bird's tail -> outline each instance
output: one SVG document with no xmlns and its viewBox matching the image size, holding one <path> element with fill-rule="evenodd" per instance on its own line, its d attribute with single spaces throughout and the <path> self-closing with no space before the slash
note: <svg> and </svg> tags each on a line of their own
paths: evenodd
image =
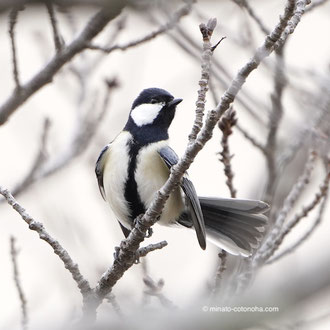
<svg viewBox="0 0 330 330">
<path fill-rule="evenodd" d="M 263 232 L 267 223 L 267 218 L 264 214 L 269 208 L 268 204 L 261 201 L 237 199 L 224 199 L 199 197 L 199 199 L 204 219 L 207 239 L 219 247 L 234 255 L 241 255 L 246 257 L 252 254 L 253 251 L 258 245 L 263 236 Z"/>
</svg>

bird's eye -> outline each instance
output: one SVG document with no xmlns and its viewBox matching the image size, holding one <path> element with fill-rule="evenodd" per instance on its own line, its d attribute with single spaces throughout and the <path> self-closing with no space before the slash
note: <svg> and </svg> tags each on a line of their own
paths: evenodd
<svg viewBox="0 0 330 330">
<path fill-rule="evenodd" d="M 159 102 L 155 99 L 151 99 L 150 103 L 153 104 L 155 104 Z"/>
</svg>

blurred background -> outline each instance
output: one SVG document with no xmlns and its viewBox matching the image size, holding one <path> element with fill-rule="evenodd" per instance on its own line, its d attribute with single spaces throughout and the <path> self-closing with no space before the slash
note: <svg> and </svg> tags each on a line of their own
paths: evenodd
<svg viewBox="0 0 330 330">
<path fill-rule="evenodd" d="M 164 88 L 176 97 L 183 98 L 170 129 L 171 145 L 180 156 L 184 152 L 195 115 L 202 43 L 198 24 L 216 16 L 218 24 L 213 36 L 213 43 L 226 36 L 214 53 L 211 79 L 212 91 L 208 92 L 206 110 L 213 108 L 237 72 L 249 59 L 266 36 L 251 15 L 251 10 L 270 32 L 283 12 L 286 1 L 209 1 L 192 3 L 176 1 L 133 1 L 93 40 L 93 44 L 107 47 L 126 44 L 144 37 L 165 24 L 169 27 L 154 38 L 125 50 L 115 49 L 108 54 L 100 50 L 88 49 L 78 54 L 55 75 L 51 82 L 32 95 L 0 128 L 0 185 L 9 189 L 31 216 L 43 223 L 49 233 L 58 240 L 78 264 L 83 275 L 95 286 L 103 273 L 113 262 L 114 247 L 119 245 L 123 235 L 113 214 L 100 195 L 94 172 L 95 162 L 102 148 L 118 134 L 126 122 L 132 102 L 142 89 L 150 87 Z M 324 330 L 330 323 L 329 312 L 330 287 L 329 210 L 324 209 L 323 219 L 309 238 L 292 253 L 269 265 L 263 263 L 256 271 L 248 272 L 247 262 L 238 257 L 228 256 L 221 282 L 221 293 L 214 301 L 209 299 L 219 261 L 217 248 L 209 244 L 205 252 L 200 249 L 194 233 L 183 229 L 169 229 L 155 225 L 153 235 L 145 244 L 167 240 L 167 248 L 148 254 L 146 266 L 134 265 L 115 286 L 113 292 L 125 318 L 118 317 L 111 304 L 105 302 L 99 309 L 98 320 L 100 328 L 110 325 L 116 328 L 164 327 L 191 328 L 278 328 L 293 327 Z M 273 54 L 250 76 L 233 105 L 239 122 L 229 139 L 234 184 L 239 198 L 263 199 L 271 203 L 271 229 L 289 192 L 302 174 L 311 148 L 318 153 L 310 180 L 294 207 L 290 209 L 288 221 L 312 201 L 324 179 L 326 158 L 329 153 L 330 84 L 328 32 L 330 28 L 330 2 L 320 1 L 325 3 L 305 13 L 296 30 L 285 45 L 281 61 Z M 0 204 L 0 329 L 20 329 L 20 305 L 13 277 L 10 249 L 10 236 L 14 236 L 19 253 L 17 259 L 22 285 L 27 301 L 30 329 L 49 329 L 68 328 L 69 322 L 80 317 L 82 300 L 74 280 L 50 247 L 31 231 L 17 213 L 1 197 Z M 17 61 L 22 85 L 29 80 L 46 65 L 55 54 L 54 37 L 49 15 L 45 4 L 25 4 L 25 9 L 19 12 L 15 29 Z M 223 165 L 219 160 L 221 131 L 216 127 L 213 137 L 200 153 L 188 172 L 199 195 L 230 197 Z M 62 42 L 66 46 L 76 37 L 99 8 L 78 4 L 68 7 L 54 4 L 55 15 Z M 14 91 L 12 49 L 8 32 L 10 8 L 3 6 L 0 12 L 0 106 Z M 273 162 L 278 170 L 271 179 L 268 158 L 246 138 L 246 132 L 266 147 L 269 130 L 274 122 L 277 129 Z M 225 306 L 230 303 L 236 306 L 278 306 L 277 313 L 237 313 L 203 312 L 203 306 Z M 292 245 L 314 226 L 320 210 L 318 205 L 286 237 L 280 251 Z M 156 282 L 164 278 L 163 294 L 180 308 L 168 311 L 155 296 L 147 295 L 143 279 L 147 272 Z M 287 82 L 281 81 L 282 95 L 278 95 L 274 87 L 279 67 Z M 244 290 L 225 290 L 234 283 L 242 283 Z M 143 322 L 141 309 L 151 317 L 148 325 Z M 282 104 L 280 114 L 275 103 L 279 98 Z M 248 279 L 239 276 L 249 273 Z"/>
</svg>

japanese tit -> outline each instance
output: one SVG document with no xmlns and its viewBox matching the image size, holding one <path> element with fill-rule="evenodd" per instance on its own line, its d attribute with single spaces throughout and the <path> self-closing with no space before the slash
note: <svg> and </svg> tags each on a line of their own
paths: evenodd
<svg viewBox="0 0 330 330">
<path fill-rule="evenodd" d="M 175 115 L 176 107 L 183 99 L 176 99 L 165 90 L 157 88 L 150 88 L 142 91 L 133 103 L 128 120 L 124 128 L 114 140 L 103 149 L 97 161 L 95 170 L 101 194 L 110 205 L 126 237 L 134 225 L 134 219 L 145 212 L 154 198 L 156 193 L 163 185 L 169 177 L 171 167 L 178 162 L 178 156 L 169 146 L 168 129 Z M 262 201 L 237 199 L 198 197 L 193 184 L 186 175 L 182 179 L 179 187 L 174 190 L 167 201 L 158 223 L 162 225 L 194 228 L 201 248 L 206 249 L 206 239 L 210 240 L 219 247 L 234 255 L 249 256 L 262 237 L 262 233 L 268 218 L 262 214 L 268 210 L 268 205 Z"/>
</svg>

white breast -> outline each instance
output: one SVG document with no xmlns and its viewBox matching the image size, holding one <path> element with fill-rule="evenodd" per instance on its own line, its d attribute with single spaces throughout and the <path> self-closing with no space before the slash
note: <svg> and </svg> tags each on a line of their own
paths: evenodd
<svg viewBox="0 0 330 330">
<path fill-rule="evenodd" d="M 132 135 L 128 132 L 121 132 L 111 144 L 111 149 L 110 149 L 104 170 L 103 179 L 106 198 L 117 218 L 129 228 L 131 227 L 129 220 L 129 207 L 124 197 L 125 183 L 127 181 L 129 160 L 128 145 L 128 141 L 132 139 Z"/>
<path fill-rule="evenodd" d="M 170 172 L 158 153 L 161 148 L 168 145 L 168 141 L 160 141 L 160 142 L 152 144 L 141 149 L 137 158 L 137 165 L 135 177 L 140 197 L 147 209 L 155 197 L 156 192 L 162 187 L 167 180 Z M 184 208 L 184 205 L 181 194 L 181 189 L 177 188 L 170 196 L 166 204 L 161 217 L 158 223 L 165 225 L 175 221 L 182 212 Z"/>
</svg>

